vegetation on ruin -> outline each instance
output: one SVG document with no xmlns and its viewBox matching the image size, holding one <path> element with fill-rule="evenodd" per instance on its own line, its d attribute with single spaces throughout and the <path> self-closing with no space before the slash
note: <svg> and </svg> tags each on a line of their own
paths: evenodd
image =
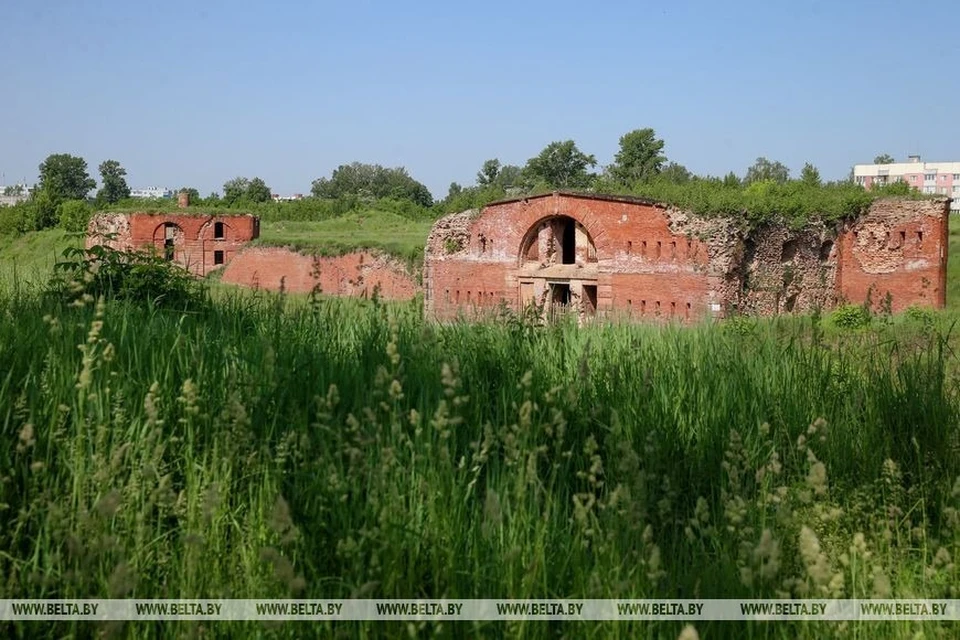
<svg viewBox="0 0 960 640">
<path fill-rule="evenodd" d="M 274 221 L 261 224 L 261 236 L 254 244 L 266 246 L 286 246 L 305 253 L 321 255 L 340 255 L 353 251 L 367 249 L 385 252 L 402 259 L 417 271 L 421 269 L 425 244 L 432 225 L 432 221 L 411 220 L 389 211 L 380 211 L 373 209 L 319 221 Z"/>
<path fill-rule="evenodd" d="M 112 298 L 98 304 L 87 289 L 66 300 L 6 289 L 0 295 L 0 428 L 7 445 L 0 452 L 0 597 L 241 597 L 375 598 L 960 597 L 960 392 L 950 326 L 941 316 L 869 317 L 867 327 L 845 330 L 817 317 L 763 321 L 744 318 L 690 329 L 613 324 L 578 329 L 572 321 L 546 326 L 507 314 L 496 323 L 434 325 L 424 322 L 420 307 L 318 298 L 299 306 L 276 294 L 246 294 L 185 313 Z M 463 624 L 466 634 L 552 637 L 558 633 L 676 637 L 680 623 L 517 623 Z M 700 637 L 823 637 L 839 631 L 836 624 L 701 623 Z M 876 637 L 949 635 L 950 627 L 910 622 L 870 622 L 847 630 Z M 395 636 L 406 631 L 405 623 L 313 623 L 318 631 Z M 138 624 L 138 635 L 174 637 L 200 629 L 184 625 Z M 239 622 L 203 631 L 215 637 L 262 627 Z M 99 629 L 63 622 L 58 635 L 91 634 Z M 39 626 L 7 622 L 3 632 L 31 635 Z M 289 624 L 268 633 L 291 638 L 304 629 Z M 419 633 L 446 632 L 435 623 L 422 624 Z"/>
</svg>

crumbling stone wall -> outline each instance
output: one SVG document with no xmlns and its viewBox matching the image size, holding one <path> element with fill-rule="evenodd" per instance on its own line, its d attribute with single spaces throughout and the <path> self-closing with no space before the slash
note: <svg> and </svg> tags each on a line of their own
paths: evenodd
<svg viewBox="0 0 960 640">
<path fill-rule="evenodd" d="M 838 253 L 836 246 L 836 233 L 822 224 L 816 224 L 801 230 L 793 230 L 781 223 L 769 223 L 761 226 L 744 239 L 743 259 L 738 269 L 739 289 L 729 301 L 730 310 L 757 315 L 774 315 L 782 313 L 804 312 L 831 307 L 836 301 L 836 280 Z"/>
<path fill-rule="evenodd" d="M 865 215 L 844 226 L 839 242 L 840 259 L 838 264 L 837 287 L 838 299 L 857 303 L 869 301 L 875 308 L 887 308 L 896 312 L 915 304 L 942 308 L 946 303 L 946 271 L 949 237 L 949 199 L 941 198 L 934 200 L 888 199 L 876 201 Z"/>
<path fill-rule="evenodd" d="M 308 293 L 318 287 L 322 294 L 362 297 L 372 296 L 375 290 L 383 299 L 404 300 L 413 298 L 419 289 L 415 274 L 403 263 L 392 256 L 370 251 L 354 252 L 339 256 L 314 256 L 279 247 L 248 247 L 239 253 L 227 266 L 221 278 L 222 282 L 270 290 L 283 290 L 295 293 Z"/>
<path fill-rule="evenodd" d="M 949 201 L 944 198 L 927 200 L 891 199 L 878 201 L 859 219 L 836 227 L 816 222 L 796 231 L 777 220 L 750 231 L 739 218 L 702 218 L 669 206 L 639 198 L 559 193 L 494 203 L 481 210 L 450 215 L 436 223 L 426 245 L 424 270 L 425 312 L 436 319 L 475 315 L 504 304 L 517 310 L 530 302 L 640 318 L 684 320 L 735 313 L 771 315 L 829 308 L 842 301 L 888 305 L 894 312 L 916 303 L 942 307 L 945 303 L 946 254 Z M 557 244 L 567 223 L 575 225 L 576 258 L 567 264 L 556 259 Z"/>
</svg>

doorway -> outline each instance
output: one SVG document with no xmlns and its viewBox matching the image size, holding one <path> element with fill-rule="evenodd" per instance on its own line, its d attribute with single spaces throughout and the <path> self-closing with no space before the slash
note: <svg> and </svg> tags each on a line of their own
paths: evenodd
<svg viewBox="0 0 960 640">
<path fill-rule="evenodd" d="M 551 303 L 554 306 L 567 306 L 570 302 L 571 297 L 570 286 L 569 284 L 557 283 L 550 283 Z"/>
<path fill-rule="evenodd" d="M 173 261 L 175 254 L 175 234 L 177 227 L 174 223 L 169 223 L 169 222 L 164 225 L 164 256 L 167 261 Z"/>
</svg>

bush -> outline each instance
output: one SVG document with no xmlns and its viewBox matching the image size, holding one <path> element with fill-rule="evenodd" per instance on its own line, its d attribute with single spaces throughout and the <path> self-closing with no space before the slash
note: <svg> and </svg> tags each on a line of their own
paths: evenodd
<svg viewBox="0 0 960 640">
<path fill-rule="evenodd" d="M 850 304 L 846 304 L 836 308 L 830 315 L 830 321 L 837 328 L 849 330 L 853 330 L 869 326 L 871 319 L 869 311 L 864 306 Z"/>
<path fill-rule="evenodd" d="M 904 312 L 907 319 L 911 321 L 919 323 L 926 327 L 932 327 L 936 321 L 936 315 L 933 309 L 917 305 L 911 305 Z"/>
<path fill-rule="evenodd" d="M 7 236 L 16 235 L 34 230 L 34 216 L 33 209 L 30 203 L 26 202 L 22 202 L 12 206 L 0 206 L 0 236 Z"/>
<path fill-rule="evenodd" d="M 187 270 L 174 263 L 165 260 L 152 251 L 119 251 L 106 246 L 95 246 L 89 249 L 70 247 L 63 252 L 64 260 L 54 265 L 54 274 L 49 283 L 49 293 L 68 300 L 103 298 L 147 302 L 157 305 L 181 309 L 196 308 L 204 305 L 207 299 L 205 286 Z"/>
<path fill-rule="evenodd" d="M 92 209 L 83 200 L 69 200 L 60 204 L 58 208 L 58 218 L 60 227 L 69 232 L 85 232 L 87 224 L 92 213 Z"/>
</svg>

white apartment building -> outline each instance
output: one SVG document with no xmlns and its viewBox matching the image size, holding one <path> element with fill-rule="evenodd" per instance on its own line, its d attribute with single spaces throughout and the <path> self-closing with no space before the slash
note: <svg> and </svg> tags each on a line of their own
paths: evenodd
<svg viewBox="0 0 960 640">
<path fill-rule="evenodd" d="M 951 210 L 955 212 L 960 211 L 960 162 L 923 162 L 919 155 L 909 156 L 908 162 L 885 164 L 858 164 L 854 166 L 854 180 L 868 190 L 875 185 L 882 185 L 902 181 L 924 193 L 944 195 L 952 198 Z"/>
<path fill-rule="evenodd" d="M 131 198 L 142 198 L 146 199 L 161 198 L 171 198 L 174 196 L 174 192 L 170 189 L 158 187 L 149 187 L 144 189 L 135 189 L 131 190 L 130 195 Z"/>
</svg>

